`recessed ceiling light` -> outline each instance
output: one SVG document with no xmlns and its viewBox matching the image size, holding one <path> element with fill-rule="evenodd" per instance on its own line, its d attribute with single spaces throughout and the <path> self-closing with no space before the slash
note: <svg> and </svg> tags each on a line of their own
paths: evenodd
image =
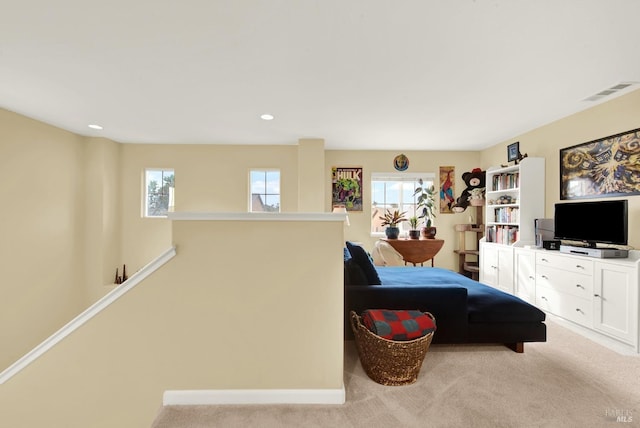
<svg viewBox="0 0 640 428">
<path fill-rule="evenodd" d="M 274 119 L 274 116 L 270 114 L 263 114 L 259 117 L 264 120 L 269 121 Z"/>
<path fill-rule="evenodd" d="M 102 130 L 103 128 L 102 126 L 95 124 L 91 124 L 87 126 L 90 128 L 96 130 Z"/>
</svg>

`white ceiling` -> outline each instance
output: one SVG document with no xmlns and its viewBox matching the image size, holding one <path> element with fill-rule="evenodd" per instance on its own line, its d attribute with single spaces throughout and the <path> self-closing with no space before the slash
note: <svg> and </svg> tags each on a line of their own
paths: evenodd
<svg viewBox="0 0 640 428">
<path fill-rule="evenodd" d="M 475 150 L 485 148 L 542 125 L 597 104 L 583 99 L 621 82 L 640 82 L 640 0 L 189 0 L 181 1 L 155 0 L 0 0 L 0 106 L 80 134 L 102 136 L 124 143 L 292 144 L 303 138 L 323 138 L 327 149 Z M 269 112 L 277 118 L 269 122 L 259 119 L 260 114 Z M 99 123 L 105 130 L 93 131 L 86 125 Z M 639 88 L 631 86 L 617 95 Z"/>
</svg>

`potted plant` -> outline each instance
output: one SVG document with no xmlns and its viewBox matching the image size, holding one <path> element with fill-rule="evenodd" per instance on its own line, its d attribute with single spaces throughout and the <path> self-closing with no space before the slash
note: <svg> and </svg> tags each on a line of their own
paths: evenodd
<svg viewBox="0 0 640 428">
<path fill-rule="evenodd" d="M 411 228 L 409 231 L 409 237 L 412 239 L 419 239 L 420 235 L 420 231 L 418 228 L 418 224 L 419 220 L 417 216 L 413 216 L 408 219 Z"/>
<path fill-rule="evenodd" d="M 418 214 L 418 218 L 424 219 L 425 226 L 422 230 L 422 234 L 427 238 L 431 239 L 435 238 L 436 232 L 436 227 L 432 226 L 433 220 L 436 216 L 435 211 L 435 186 L 432 185 L 428 187 L 424 185 L 423 180 L 419 179 L 418 181 L 419 185 L 414 192 L 414 196 L 417 196 L 416 203 L 416 213 Z"/>
<path fill-rule="evenodd" d="M 382 221 L 383 219 L 382 226 L 388 226 L 385 230 L 386 235 L 388 239 L 397 239 L 399 235 L 399 229 L 398 224 L 403 221 L 406 221 L 406 218 L 404 218 L 405 212 L 400 213 L 398 209 L 392 212 L 387 209 L 384 215 L 379 217 Z"/>
</svg>

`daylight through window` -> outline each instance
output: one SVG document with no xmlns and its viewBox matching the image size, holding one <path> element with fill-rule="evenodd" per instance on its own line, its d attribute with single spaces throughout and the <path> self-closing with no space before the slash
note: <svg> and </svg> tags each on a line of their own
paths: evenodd
<svg viewBox="0 0 640 428">
<path fill-rule="evenodd" d="M 371 212 L 371 233 L 384 233 L 386 226 L 382 226 L 382 221 L 379 217 L 383 216 L 386 210 L 395 211 L 406 212 L 405 217 L 406 218 L 416 215 L 416 199 L 413 195 L 415 190 L 418 186 L 418 180 L 422 179 L 425 186 L 430 186 L 434 183 L 435 173 L 414 173 L 408 174 L 404 173 L 400 174 L 390 173 L 372 173 L 371 180 L 371 199 L 372 203 Z M 402 235 L 411 228 L 408 222 L 402 222 L 399 226 Z"/>
<path fill-rule="evenodd" d="M 280 212 L 280 170 L 250 170 L 250 195 L 249 212 Z"/>
<path fill-rule="evenodd" d="M 174 169 L 145 169 L 145 186 L 144 217 L 166 217 L 168 212 L 173 210 L 174 204 Z"/>
</svg>

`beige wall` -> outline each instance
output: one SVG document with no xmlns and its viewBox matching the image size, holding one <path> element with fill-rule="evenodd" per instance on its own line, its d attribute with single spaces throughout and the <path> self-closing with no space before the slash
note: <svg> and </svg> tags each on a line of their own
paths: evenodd
<svg viewBox="0 0 640 428">
<path fill-rule="evenodd" d="M 2 276 L 0 286 L 0 370 L 5 368 L 76 315 L 85 306 L 83 241 L 84 215 L 84 142 L 81 137 L 0 108 L 0 169 L 4 177 L 0 192 L 2 211 L 0 226 L 0 258 Z"/>
<path fill-rule="evenodd" d="M 149 427 L 162 404 L 164 390 L 253 389 L 341 389 L 343 384 L 343 350 L 342 221 L 174 221 L 173 236 L 177 255 L 156 272 L 62 341 L 47 353 L 0 386 L 0 426 L 13 427 L 120 428 Z"/>
<path fill-rule="evenodd" d="M 361 166 L 363 170 L 363 212 L 349 212 L 350 226 L 345 228 L 345 237 L 349 240 L 361 242 L 368 251 L 372 250 L 378 236 L 371 236 L 370 230 L 371 214 L 371 196 L 370 181 L 372 172 L 397 172 L 393 165 L 393 160 L 398 154 L 403 153 L 409 158 L 409 167 L 407 172 L 434 172 L 436 179 L 436 186 L 439 186 L 438 175 L 440 166 L 455 166 L 456 199 L 466 186 L 461 177 L 463 172 L 470 171 L 474 168 L 480 167 L 480 152 L 471 152 L 383 151 L 350 151 L 328 150 L 325 156 L 325 181 L 330 184 L 331 178 L 331 168 L 335 166 L 340 167 Z M 469 223 L 469 216 L 472 212 L 475 220 L 475 208 L 468 208 L 465 212 L 454 214 L 437 214 L 435 221 L 437 229 L 437 238 L 445 240 L 445 244 L 434 260 L 436 266 L 455 270 L 459 267 L 457 256 L 453 251 L 457 248 L 458 236 L 454 229 L 454 225 L 460 223 Z M 327 186 L 325 201 L 326 211 L 330 210 L 331 204 L 331 187 Z"/>
<path fill-rule="evenodd" d="M 545 207 L 546 217 L 553 217 L 554 204 L 560 201 L 559 154 L 560 149 L 631 130 L 640 127 L 640 90 L 635 91 L 571 116 L 554 122 L 513 138 L 483 151 L 481 155 L 481 162 L 483 169 L 498 163 L 506 163 L 506 146 L 519 140 L 520 151 L 534 157 L 544 157 L 546 161 L 545 194 L 546 200 Z M 640 249 L 640 196 L 632 196 L 627 198 L 629 202 L 629 245 Z M 599 220 L 594 220 L 597 224 L 601 225 Z"/>
<path fill-rule="evenodd" d="M 106 139 L 96 138 L 86 138 L 85 144 L 84 177 L 85 206 L 84 219 L 85 223 L 84 238 L 84 249 L 85 261 L 83 266 L 85 271 L 85 286 L 87 294 L 87 305 L 97 300 L 112 288 L 114 284 L 116 268 L 121 276 L 123 267 L 120 255 L 121 237 L 120 194 L 120 161 L 121 145 Z"/>
<path fill-rule="evenodd" d="M 122 259 L 133 271 L 139 269 L 166 248 L 170 242 L 170 222 L 166 219 L 142 218 L 143 174 L 145 168 L 173 168 L 175 172 L 175 212 L 244 212 L 248 211 L 249 169 L 279 168 L 281 172 L 281 208 L 283 212 L 294 212 L 298 210 L 298 149 L 297 145 L 267 146 L 187 145 L 144 145 L 122 144 L 121 148 L 122 158 L 121 180 L 122 212 Z"/>
<path fill-rule="evenodd" d="M 298 211 L 303 212 L 321 212 L 325 211 L 324 199 L 325 189 L 331 186 L 326 186 L 324 170 L 324 158 L 325 154 L 324 145 L 324 140 L 320 139 L 304 139 L 299 141 L 298 152 Z"/>
<path fill-rule="evenodd" d="M 0 287 L 0 369 L 4 369 L 73 318 L 80 312 L 112 288 L 105 285 L 113 282 L 116 267 L 120 264 L 120 183 L 119 178 L 120 144 L 104 139 L 83 137 L 0 108 L 0 168 L 7 179 L 0 189 L 0 200 L 4 201 L 1 229 L 0 254 L 3 276 Z"/>
</svg>

